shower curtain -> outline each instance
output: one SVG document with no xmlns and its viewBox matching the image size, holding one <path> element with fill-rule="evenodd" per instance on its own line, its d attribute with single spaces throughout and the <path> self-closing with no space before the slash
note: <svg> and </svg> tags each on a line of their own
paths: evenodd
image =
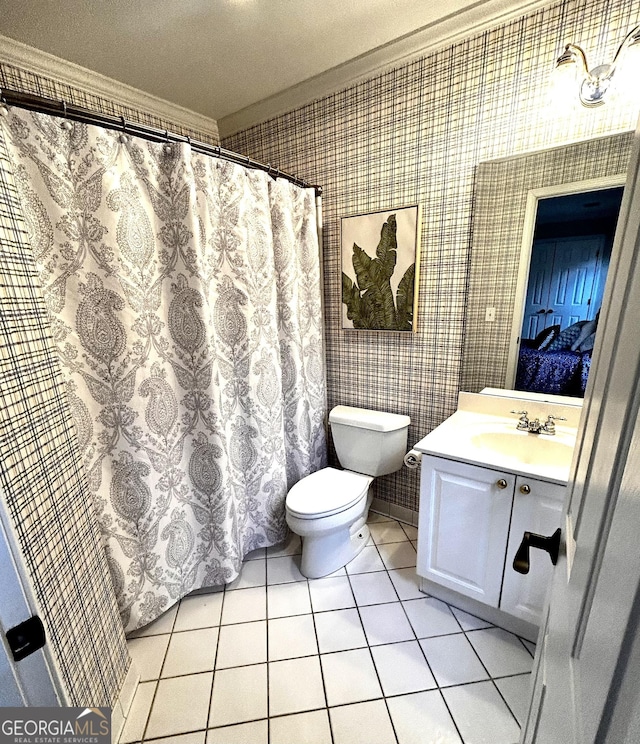
<svg viewBox="0 0 640 744">
<path fill-rule="evenodd" d="M 28 226 L 30 240 L 66 384 L 66 391 L 125 629 L 130 631 L 147 623 L 195 588 L 224 584 L 237 576 L 244 556 L 253 549 L 277 543 L 285 537 L 284 499 L 290 485 L 327 462 L 324 432 L 325 407 L 320 274 L 314 192 L 236 164 L 194 153 L 188 144 L 159 144 L 96 127 L 13 108 L 2 124 Z"/>
</svg>

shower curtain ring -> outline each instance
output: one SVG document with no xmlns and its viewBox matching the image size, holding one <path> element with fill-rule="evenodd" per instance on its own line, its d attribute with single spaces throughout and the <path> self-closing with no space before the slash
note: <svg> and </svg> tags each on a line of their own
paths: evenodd
<svg viewBox="0 0 640 744">
<path fill-rule="evenodd" d="M 0 87 L 0 116 L 7 117 L 9 112 L 8 109 L 8 105 L 6 99 L 4 95 L 4 91 Z"/>
<path fill-rule="evenodd" d="M 119 141 L 123 144 L 127 142 L 128 138 L 126 128 L 127 130 L 127 124 L 124 115 L 121 115 L 120 120 L 121 118 L 121 123 L 122 131 L 119 137 Z"/>
<path fill-rule="evenodd" d="M 63 111 L 63 120 L 60 125 L 65 131 L 69 131 L 73 128 L 71 122 L 67 120 L 68 114 L 66 101 L 62 100 L 61 102 Z"/>
</svg>

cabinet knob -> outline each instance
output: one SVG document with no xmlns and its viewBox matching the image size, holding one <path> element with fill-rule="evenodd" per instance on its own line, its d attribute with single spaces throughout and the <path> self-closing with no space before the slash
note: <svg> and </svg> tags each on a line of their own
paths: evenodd
<svg viewBox="0 0 640 744">
<path fill-rule="evenodd" d="M 523 494 L 528 494 L 532 491 L 531 490 L 530 486 L 527 484 L 522 484 L 524 485 L 521 485 L 519 491 Z"/>
<path fill-rule="evenodd" d="M 504 479 L 499 479 L 496 483 L 496 484 L 499 489 L 503 489 L 507 488 L 508 484 L 506 480 Z"/>
</svg>

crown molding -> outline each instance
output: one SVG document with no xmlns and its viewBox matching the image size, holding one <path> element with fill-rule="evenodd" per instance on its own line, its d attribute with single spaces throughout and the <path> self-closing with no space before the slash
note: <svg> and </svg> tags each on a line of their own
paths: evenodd
<svg viewBox="0 0 640 744">
<path fill-rule="evenodd" d="M 515 8 L 512 0 L 480 0 L 467 9 L 444 17 L 407 35 L 353 59 L 218 120 L 218 125 L 221 138 L 227 137 L 255 125 L 304 105 L 389 69 L 423 56 L 462 40 L 525 15 L 550 4 L 548 0 L 523 0 Z"/>
<path fill-rule="evenodd" d="M 218 128 L 216 120 L 160 98 L 98 73 L 7 37 L 0 35 L 0 61 L 53 80 L 58 83 L 76 88 L 85 93 L 99 96 L 119 103 L 133 109 L 151 114 L 165 121 L 180 125 L 189 130 L 207 134 L 217 141 L 218 135 Z"/>
</svg>

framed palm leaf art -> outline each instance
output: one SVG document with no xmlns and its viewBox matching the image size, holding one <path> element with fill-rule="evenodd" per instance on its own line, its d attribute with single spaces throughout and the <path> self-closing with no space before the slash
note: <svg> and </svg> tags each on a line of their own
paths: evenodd
<svg viewBox="0 0 640 744">
<path fill-rule="evenodd" d="M 342 329 L 347 330 L 366 330 L 412 332 L 416 330 L 419 268 L 421 211 L 418 205 L 341 218 L 342 318 Z"/>
</svg>

